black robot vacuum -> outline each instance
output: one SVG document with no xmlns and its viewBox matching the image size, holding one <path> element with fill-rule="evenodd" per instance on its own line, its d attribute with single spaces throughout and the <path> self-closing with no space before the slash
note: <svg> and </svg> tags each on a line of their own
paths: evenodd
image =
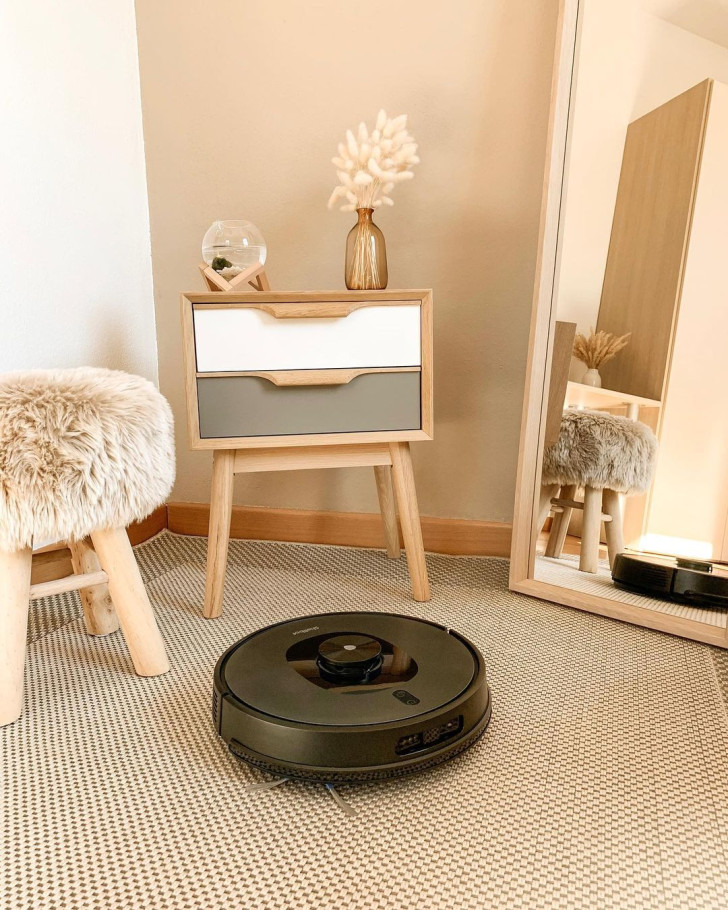
<svg viewBox="0 0 728 910">
<path fill-rule="evenodd" d="M 651 597 L 704 607 L 728 607 L 728 566 L 718 561 L 702 560 L 690 557 L 675 557 L 651 553 L 635 553 L 619 553 L 615 558 L 612 574 L 613 580 L 618 587 Z"/>
<path fill-rule="evenodd" d="M 332 783 L 386 780 L 430 768 L 466 750 L 482 735 L 490 719 L 491 703 L 483 658 L 475 646 L 455 631 L 430 621 L 374 612 L 341 612 L 310 616 L 269 626 L 242 639 L 223 654 L 214 670 L 213 715 L 214 726 L 234 756 L 261 770 L 286 778 Z"/>
</svg>

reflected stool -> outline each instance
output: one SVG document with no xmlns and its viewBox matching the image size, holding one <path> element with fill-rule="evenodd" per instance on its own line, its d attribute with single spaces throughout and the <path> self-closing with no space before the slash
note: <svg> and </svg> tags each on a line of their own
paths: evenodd
<svg viewBox="0 0 728 910">
<path fill-rule="evenodd" d="M 541 502 L 541 527 L 551 508 L 555 511 L 545 555 L 557 558 L 561 556 L 573 508 L 584 510 L 579 566 L 580 571 L 597 573 L 601 524 L 604 520 L 610 567 L 617 554 L 623 550 L 623 520 L 620 494 L 633 495 L 647 491 L 654 473 L 657 451 L 657 440 L 651 429 L 642 423 L 602 412 L 586 410 L 566 410 L 563 415 L 558 440 L 544 451 Z M 576 501 L 578 488 L 584 488 L 584 501 Z"/>
</svg>

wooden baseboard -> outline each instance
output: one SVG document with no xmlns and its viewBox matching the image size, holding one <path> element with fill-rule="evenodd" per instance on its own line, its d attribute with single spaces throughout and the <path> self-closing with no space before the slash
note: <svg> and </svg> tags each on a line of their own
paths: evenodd
<svg viewBox="0 0 728 910">
<path fill-rule="evenodd" d="M 251 539 L 378 548 L 384 548 L 384 537 L 381 516 L 377 513 L 361 513 L 295 510 L 237 506 L 232 508 L 231 537 L 235 539 Z M 456 555 L 481 555 L 506 557 L 510 555 L 511 525 L 504 523 L 429 517 L 421 518 L 425 549 L 432 552 Z M 207 536 L 209 521 L 209 503 L 168 503 L 168 527 L 171 532 L 187 535 Z"/>
<path fill-rule="evenodd" d="M 231 525 L 231 537 L 235 539 L 254 539 L 376 548 L 384 547 L 383 527 L 379 513 L 361 513 L 295 510 L 249 507 L 234 507 Z M 477 555 L 509 557 L 512 525 L 505 523 L 430 517 L 421 518 L 425 547 L 427 551 L 455 555 Z M 137 545 L 165 529 L 184 535 L 207 536 L 209 520 L 209 505 L 202 503 L 172 503 L 157 509 L 143 521 L 131 525 L 127 530 L 131 543 Z M 63 578 L 72 572 L 70 552 L 61 542 L 45 548 L 33 555 L 32 583 L 36 584 Z"/>
<path fill-rule="evenodd" d="M 33 585 L 56 580 L 67 576 L 73 572 L 70 552 L 64 542 L 57 542 L 33 553 L 31 581 Z M 163 504 L 143 520 L 128 526 L 127 531 L 131 544 L 136 545 L 148 539 L 167 527 L 167 507 Z"/>
<path fill-rule="evenodd" d="M 70 550 L 66 546 L 58 545 L 55 549 L 46 548 L 41 552 L 33 553 L 31 572 L 31 584 L 39 584 L 63 578 L 73 573 Z"/>
<path fill-rule="evenodd" d="M 166 528 L 168 524 L 167 506 L 163 505 L 158 508 L 143 520 L 128 526 L 127 531 L 131 544 L 134 546 L 145 541 Z"/>
</svg>

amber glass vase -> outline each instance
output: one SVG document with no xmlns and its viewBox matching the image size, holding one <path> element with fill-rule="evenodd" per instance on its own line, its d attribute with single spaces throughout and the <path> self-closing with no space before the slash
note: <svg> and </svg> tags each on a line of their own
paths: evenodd
<svg viewBox="0 0 728 910">
<path fill-rule="evenodd" d="M 345 275 L 346 287 L 351 290 L 385 289 L 387 285 L 388 277 L 385 240 L 381 231 L 372 221 L 373 208 L 361 208 L 357 209 L 358 221 L 348 235 L 346 244 Z"/>
</svg>

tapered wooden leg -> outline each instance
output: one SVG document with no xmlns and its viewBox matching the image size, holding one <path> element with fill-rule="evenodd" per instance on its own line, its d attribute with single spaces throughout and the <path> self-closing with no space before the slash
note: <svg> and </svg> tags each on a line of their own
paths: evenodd
<svg viewBox="0 0 728 910">
<path fill-rule="evenodd" d="M 399 558 L 401 554 L 398 525 L 392 479 L 392 468 L 388 465 L 376 465 L 374 469 L 380 508 L 383 522 L 387 557 L 395 559 Z"/>
<path fill-rule="evenodd" d="M 559 491 L 559 485 L 555 484 L 547 484 L 541 486 L 540 491 L 539 508 L 537 522 L 537 535 L 541 533 L 544 525 L 551 509 L 551 500 Z"/>
<path fill-rule="evenodd" d="M 579 569 L 584 572 L 597 573 L 598 563 L 602 508 L 602 490 L 591 487 L 586 487 L 584 493 L 584 502 L 582 534 Z"/>
<path fill-rule="evenodd" d="M 545 555 L 554 558 L 559 558 L 562 554 L 573 510 L 573 509 L 562 505 L 562 511 L 555 514 L 546 548 Z M 573 484 L 562 488 L 559 498 L 573 500 L 575 499 L 577 488 Z"/>
<path fill-rule="evenodd" d="M 393 480 L 412 588 L 413 599 L 420 602 L 428 601 L 431 597 L 426 565 L 420 519 L 410 453 L 409 444 L 404 442 L 390 444 Z"/>
<path fill-rule="evenodd" d="M 605 523 L 605 529 L 610 567 L 613 568 L 615 556 L 624 551 L 622 508 L 620 494 L 612 490 L 604 489 L 603 494 L 603 505 L 604 513 L 612 517 L 612 521 Z"/>
<path fill-rule="evenodd" d="M 94 547 L 101 565 L 109 577 L 108 586 L 136 672 L 142 676 L 156 676 L 167 672 L 170 668 L 165 649 L 132 548 L 124 528 L 96 530 L 91 536 Z"/>
<path fill-rule="evenodd" d="M 78 589 L 83 609 L 85 625 L 88 633 L 92 635 L 99 636 L 110 634 L 119 628 L 119 623 L 107 584 L 100 584 L 92 587 Z M 81 574 L 97 572 L 102 569 L 96 553 L 88 540 L 82 540 L 75 542 L 69 542 L 73 567 L 75 574 Z"/>
<path fill-rule="evenodd" d="M 11 553 L 0 551 L 0 727 L 19 719 L 22 709 L 23 680 L 26 645 L 32 553 L 29 548 Z"/>
<path fill-rule="evenodd" d="M 216 450 L 213 455 L 213 467 L 207 561 L 205 598 L 203 614 L 206 618 L 215 618 L 222 615 L 225 574 L 227 561 L 232 505 L 235 450 Z"/>
</svg>

